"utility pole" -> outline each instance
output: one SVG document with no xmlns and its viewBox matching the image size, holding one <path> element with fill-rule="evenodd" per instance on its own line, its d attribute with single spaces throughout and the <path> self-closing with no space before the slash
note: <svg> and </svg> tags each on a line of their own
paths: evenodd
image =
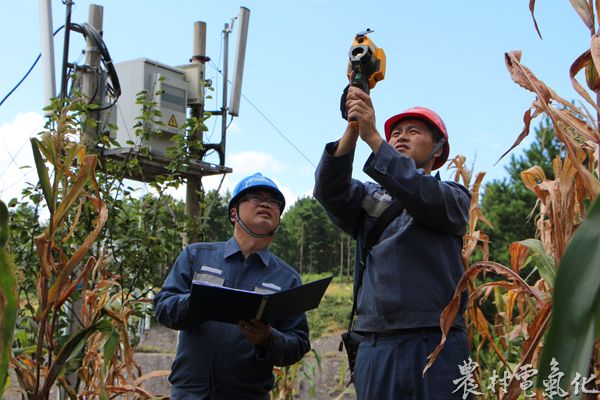
<svg viewBox="0 0 600 400">
<path fill-rule="evenodd" d="M 340 278 L 343 278 L 344 256 L 344 237 L 342 236 L 340 236 Z"/>
<path fill-rule="evenodd" d="M 301 275 L 303 271 L 303 257 L 304 237 L 304 222 L 302 222 L 301 227 L 300 250 L 300 266 L 299 271 Z"/>
<path fill-rule="evenodd" d="M 67 85 L 68 78 L 66 75 L 67 66 L 68 62 L 68 52 L 70 39 L 71 23 L 71 16 L 73 1 L 71 0 L 65 0 L 64 3 L 66 7 L 65 28 L 62 65 L 61 72 L 61 88 L 60 93 L 61 107 L 64 106 L 64 101 L 66 97 Z"/>
<path fill-rule="evenodd" d="M 103 92 L 98 74 L 101 57 L 101 54 L 96 43 L 89 35 L 86 39 L 85 61 L 86 65 L 86 70 L 82 80 L 82 95 L 88 100 L 90 104 L 96 104 L 98 105 L 102 103 Z M 88 149 L 94 149 L 97 140 L 99 111 L 90 110 L 87 113 L 81 136 L 81 143 L 85 145 Z M 103 24 L 103 7 L 95 4 L 89 4 L 88 24 L 95 28 L 98 32 L 102 32 Z"/>
<path fill-rule="evenodd" d="M 201 210 L 200 205 L 203 195 L 201 177 L 189 177 L 186 188 L 186 215 L 193 221 L 199 222 L 201 215 Z M 200 64 L 200 82 L 204 82 L 205 63 L 207 59 L 206 54 L 206 23 L 199 21 L 194 23 L 194 29 L 193 52 L 191 60 L 192 64 Z M 201 100 L 199 104 L 195 104 L 191 106 L 191 116 L 201 120 L 204 110 L 204 96 L 202 92 L 200 98 Z M 189 139 L 197 140 L 203 143 L 203 134 L 201 130 L 196 131 L 198 132 L 193 132 L 194 137 Z M 186 236 L 184 240 L 187 244 L 198 240 L 198 238 Z"/>
<path fill-rule="evenodd" d="M 90 104 L 101 104 L 102 98 L 98 76 L 98 67 L 100 64 L 101 55 L 99 50 L 91 37 L 87 37 L 85 54 L 86 56 L 86 70 L 82 80 L 82 96 L 89 101 Z M 87 111 L 82 129 L 80 141 L 89 150 L 95 148 L 98 116 L 100 114 L 96 111 Z M 72 335 L 82 329 L 81 322 L 81 314 L 82 302 L 81 293 L 77 293 L 73 298 L 71 305 L 69 327 L 69 334 Z M 89 7 L 88 23 L 99 32 L 102 32 L 103 22 L 103 7 L 98 5 L 91 4 Z M 69 384 L 72 388 L 77 389 L 78 383 L 78 377 L 76 369 L 75 371 L 68 371 L 66 377 Z M 67 398 L 67 393 L 62 388 L 59 396 L 62 400 Z M 66 91 L 64 86 L 62 96 L 66 97 Z M 78 290 L 83 289 L 80 283 Z M 67 53 L 68 49 L 63 49 Z"/>
<path fill-rule="evenodd" d="M 346 254 L 347 260 L 346 264 L 347 268 L 347 275 L 350 280 L 350 243 L 351 239 L 349 235 L 347 238 L 347 249 Z"/>
</svg>

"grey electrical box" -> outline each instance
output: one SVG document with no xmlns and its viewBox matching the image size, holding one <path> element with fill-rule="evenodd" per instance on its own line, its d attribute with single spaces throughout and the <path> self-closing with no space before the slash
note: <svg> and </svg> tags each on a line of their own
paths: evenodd
<svg viewBox="0 0 600 400">
<path fill-rule="evenodd" d="M 143 58 L 114 64 L 123 90 L 121 95 L 111 114 L 111 121 L 117 125 L 118 129 L 114 137 L 122 148 L 138 148 L 143 145 L 149 146 L 151 154 L 165 156 L 167 147 L 173 146 L 172 135 L 183 134 L 182 127 L 186 120 L 187 92 L 187 84 L 183 70 Z M 136 135 L 136 126 L 143 111 L 141 104 L 136 104 L 136 98 L 145 89 L 150 97 L 156 104 L 156 109 L 161 112 L 162 127 L 155 124 L 149 128 L 153 130 L 160 130 L 162 134 L 152 137 L 145 143 L 143 137 Z"/>
</svg>

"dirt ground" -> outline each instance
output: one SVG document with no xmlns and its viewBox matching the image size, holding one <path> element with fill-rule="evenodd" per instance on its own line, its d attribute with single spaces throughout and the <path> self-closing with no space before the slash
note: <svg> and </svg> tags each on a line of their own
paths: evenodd
<svg viewBox="0 0 600 400">
<path fill-rule="evenodd" d="M 305 356 L 303 367 L 305 377 L 303 377 L 299 390 L 295 398 L 305 400 L 311 399 L 318 400 L 352 400 L 356 399 L 355 393 L 353 385 L 347 386 L 349 375 L 348 366 L 345 351 L 342 352 L 338 351 L 340 340 L 340 333 L 314 340 L 311 344 L 314 351 Z M 318 365 L 317 357 L 320 362 L 320 369 Z"/>
</svg>

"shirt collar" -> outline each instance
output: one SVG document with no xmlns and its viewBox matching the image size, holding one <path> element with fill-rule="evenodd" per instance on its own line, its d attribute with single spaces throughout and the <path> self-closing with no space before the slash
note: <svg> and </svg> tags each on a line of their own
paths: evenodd
<svg viewBox="0 0 600 400">
<path fill-rule="evenodd" d="M 242 254 L 241 248 L 233 236 L 225 243 L 224 258 L 227 258 L 239 252 L 241 256 Z M 270 262 L 271 254 L 270 250 L 267 247 L 252 254 L 257 254 L 265 266 L 268 266 Z"/>
</svg>

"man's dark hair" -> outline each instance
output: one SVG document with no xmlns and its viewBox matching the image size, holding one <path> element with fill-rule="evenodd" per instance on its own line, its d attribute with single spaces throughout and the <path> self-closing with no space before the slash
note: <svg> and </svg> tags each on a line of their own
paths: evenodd
<svg viewBox="0 0 600 400">
<path fill-rule="evenodd" d="M 432 138 L 434 143 L 438 143 L 444 136 L 442 132 L 441 132 L 439 128 L 429 121 L 424 119 L 420 119 L 428 128 L 432 134 Z"/>
</svg>

